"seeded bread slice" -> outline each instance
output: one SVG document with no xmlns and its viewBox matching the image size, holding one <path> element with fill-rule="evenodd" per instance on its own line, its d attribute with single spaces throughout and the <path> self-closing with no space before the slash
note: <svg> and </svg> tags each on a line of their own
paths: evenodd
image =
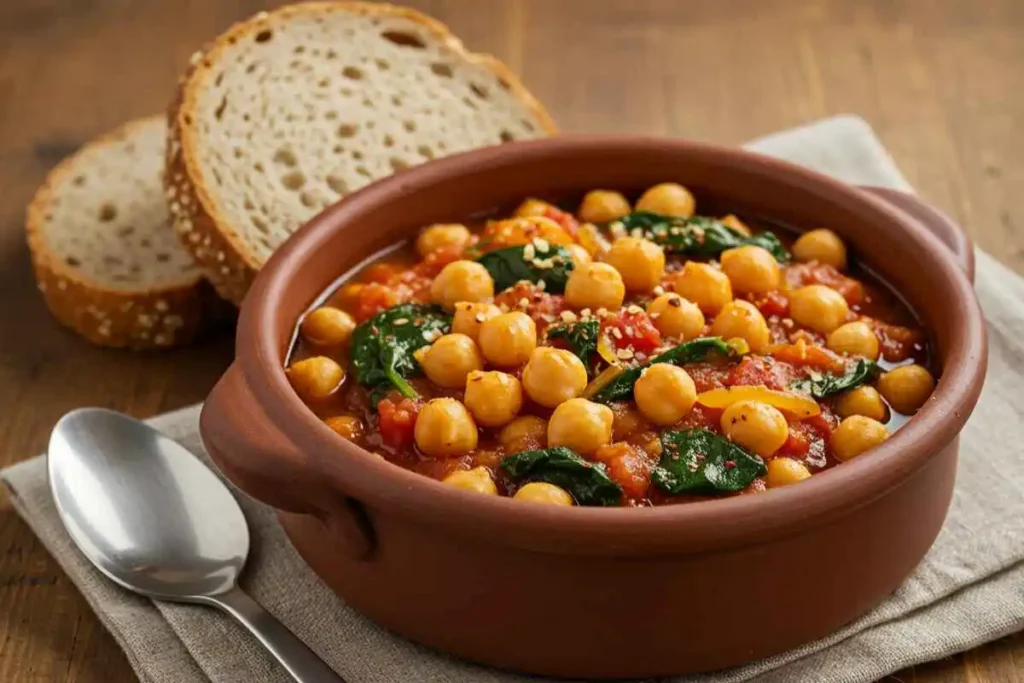
<svg viewBox="0 0 1024 683">
<path fill-rule="evenodd" d="M 26 232 L 36 278 L 48 308 L 59 321 L 98 345 L 139 348 L 167 347 L 191 341 L 200 327 L 204 309 L 212 295 L 191 255 L 183 248 L 173 232 L 163 195 L 162 178 L 167 126 L 164 116 L 135 120 L 83 147 L 52 170 L 28 207 Z"/>
<path fill-rule="evenodd" d="M 313 215 L 371 181 L 435 157 L 512 140 L 541 137 L 557 132 L 552 119 L 512 72 L 491 56 L 468 53 L 443 24 L 412 10 L 384 4 L 357 2 L 315 2 L 288 6 L 235 25 L 194 56 L 171 109 L 166 181 L 168 200 L 178 234 L 222 296 L 239 304 L 255 274 L 276 248 Z"/>
</svg>

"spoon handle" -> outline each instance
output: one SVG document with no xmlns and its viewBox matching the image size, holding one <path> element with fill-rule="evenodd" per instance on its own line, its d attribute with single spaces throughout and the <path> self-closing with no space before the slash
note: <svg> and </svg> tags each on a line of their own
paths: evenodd
<svg viewBox="0 0 1024 683">
<path fill-rule="evenodd" d="M 334 672 L 330 667 L 279 621 L 244 592 L 236 586 L 228 592 L 208 598 L 209 602 L 233 617 L 244 626 L 256 637 L 287 671 L 297 683 L 344 683 L 343 679 Z"/>
</svg>

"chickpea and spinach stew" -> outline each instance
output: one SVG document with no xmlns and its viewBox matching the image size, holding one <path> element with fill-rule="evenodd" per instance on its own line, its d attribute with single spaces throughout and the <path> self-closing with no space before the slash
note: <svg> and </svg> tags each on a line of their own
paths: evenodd
<svg viewBox="0 0 1024 683">
<path fill-rule="evenodd" d="M 752 219 L 697 215 L 694 195 L 678 183 L 650 187 L 633 204 L 620 192 L 595 189 L 584 196 L 575 213 L 538 199 L 526 199 L 510 217 L 473 224 L 435 224 L 422 229 L 412 247 L 390 254 L 339 285 L 319 307 L 303 316 L 286 373 L 300 398 L 338 434 L 390 462 L 468 491 L 554 505 L 651 506 L 745 494 L 798 483 L 828 468 L 869 453 L 924 404 L 936 384 L 928 365 L 926 338 L 909 312 L 888 289 L 849 262 L 845 243 L 828 228 L 810 230 L 793 241 Z"/>
</svg>

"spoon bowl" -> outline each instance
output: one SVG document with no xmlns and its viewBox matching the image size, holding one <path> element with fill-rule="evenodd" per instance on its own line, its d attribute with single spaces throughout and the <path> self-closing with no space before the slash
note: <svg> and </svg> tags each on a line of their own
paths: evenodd
<svg viewBox="0 0 1024 683">
<path fill-rule="evenodd" d="M 188 600 L 225 593 L 235 585 L 249 551 L 249 530 L 239 505 L 223 483 L 184 447 L 143 423 L 116 412 L 94 407 L 70 412 L 54 428 L 48 448 L 50 481 L 55 503 L 75 543 L 105 575 L 126 588 L 167 600 Z"/>
<path fill-rule="evenodd" d="M 318 656 L 238 587 L 237 580 L 248 556 L 250 541 L 248 527 L 240 506 L 224 483 L 187 449 L 148 425 L 123 414 L 100 408 L 83 408 L 67 414 L 54 427 L 48 447 L 48 470 L 51 489 L 58 512 L 76 546 L 102 573 L 125 588 L 156 599 L 206 604 L 220 608 L 248 628 L 298 683 L 329 683 L 342 681 Z"/>
</svg>

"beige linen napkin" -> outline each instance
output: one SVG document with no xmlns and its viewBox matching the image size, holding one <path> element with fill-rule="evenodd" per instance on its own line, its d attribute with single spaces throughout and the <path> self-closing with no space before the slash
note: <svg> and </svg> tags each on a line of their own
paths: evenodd
<svg viewBox="0 0 1024 683">
<path fill-rule="evenodd" d="M 957 486 L 950 515 L 934 547 L 906 583 L 880 607 L 837 633 L 793 651 L 729 671 L 672 679 L 672 683 L 713 683 L 752 680 L 776 683 L 850 683 L 873 680 L 912 664 L 949 655 L 1024 628 L 1024 461 L 1019 456 L 1024 437 L 1024 410 L 1018 406 L 1024 377 L 1024 281 L 983 253 L 978 253 L 976 287 L 990 326 L 989 372 L 982 400 L 963 433 Z M 289 680 L 240 628 L 217 612 L 199 607 L 152 602 L 125 592 L 101 577 L 75 549 L 58 519 L 48 490 L 44 458 L 33 458 L 1 473 L 18 511 L 73 580 L 126 653 L 141 680 L 154 683 L 282 683 Z M 253 551 L 242 580 L 243 587 L 332 665 L 349 683 L 397 683 L 411 681 L 515 683 L 540 680 L 496 671 L 452 659 L 396 637 L 365 619 L 336 598 L 297 557 L 268 508 L 240 497 L 252 531 Z M 752 142 L 750 148 L 809 166 L 854 183 L 910 189 L 866 123 L 855 117 L 839 117 Z M 152 424 L 205 458 L 197 431 L 198 406 L 154 418 Z"/>
</svg>

